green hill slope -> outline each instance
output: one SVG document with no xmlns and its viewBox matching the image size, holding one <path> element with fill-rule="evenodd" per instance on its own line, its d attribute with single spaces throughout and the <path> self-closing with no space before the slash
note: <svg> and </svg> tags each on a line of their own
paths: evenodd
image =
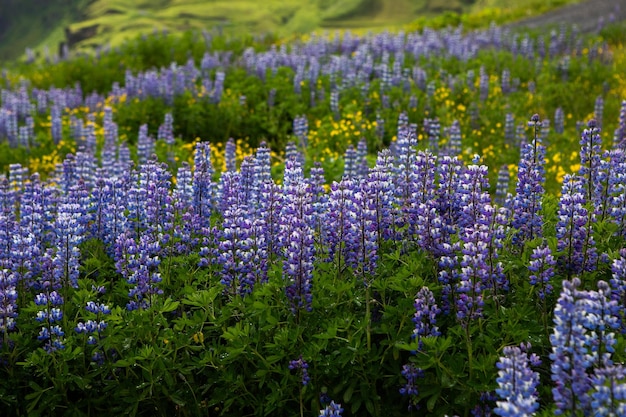
<svg viewBox="0 0 626 417">
<path fill-rule="evenodd" d="M 330 30 L 346 28 L 363 30 L 400 27 L 418 19 L 437 16 L 444 12 L 463 13 L 475 13 L 486 8 L 510 8 L 510 2 L 503 0 L 263 0 L 106 0 L 0 0 L 0 61 L 12 60 L 23 56 L 26 47 L 31 48 L 41 55 L 46 47 L 52 52 L 56 53 L 61 42 L 67 42 L 73 51 L 87 51 L 104 44 L 117 45 L 125 40 L 156 29 L 179 30 L 220 28 L 230 33 L 275 33 L 281 36 L 289 36 L 295 33 L 306 33 L 316 30 Z M 515 7 L 522 10 L 526 7 L 530 13 L 539 0 L 525 0 L 516 2 Z M 574 0 L 547 0 L 541 2 L 542 7 L 556 7 Z"/>
</svg>

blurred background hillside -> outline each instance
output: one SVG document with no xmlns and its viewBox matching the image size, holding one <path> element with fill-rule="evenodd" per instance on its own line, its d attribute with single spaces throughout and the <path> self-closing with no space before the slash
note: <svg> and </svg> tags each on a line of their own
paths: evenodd
<svg viewBox="0 0 626 417">
<path fill-rule="evenodd" d="M 36 56 L 61 53 L 64 49 L 74 52 L 86 52 L 105 46 L 116 46 L 143 33 L 166 29 L 170 31 L 195 30 L 216 30 L 235 35 L 244 33 L 258 35 L 269 33 L 284 37 L 316 31 L 346 29 L 357 31 L 408 28 L 422 25 L 427 21 L 439 19 L 439 24 L 453 24 L 461 22 L 461 16 L 475 16 L 476 21 L 484 22 L 488 19 L 508 21 L 539 14 L 570 3 L 579 3 L 575 0 L 520 0 L 516 1 L 500 0 L 267 0 L 263 1 L 251 0 L 0 0 L 0 63 L 24 57 L 26 48 L 30 48 Z M 462 22 L 471 26 L 473 20 L 467 19 Z"/>
</svg>

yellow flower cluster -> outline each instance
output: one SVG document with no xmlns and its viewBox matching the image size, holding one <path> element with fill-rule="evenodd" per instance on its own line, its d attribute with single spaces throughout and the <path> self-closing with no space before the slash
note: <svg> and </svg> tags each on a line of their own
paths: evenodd
<svg viewBox="0 0 626 417">
<path fill-rule="evenodd" d="M 216 171 L 222 172 L 226 171 L 225 152 L 225 142 L 220 142 L 215 144 L 211 144 L 211 161 Z M 236 146 L 236 158 L 237 166 L 239 166 L 245 157 L 254 154 L 254 150 L 250 146 L 247 140 L 240 138 L 235 140 Z"/>
<path fill-rule="evenodd" d="M 62 163 L 68 153 L 74 153 L 76 149 L 74 145 L 61 140 L 56 146 L 51 153 L 48 154 L 41 157 L 29 157 L 28 166 L 31 172 L 39 172 L 43 177 L 54 171 L 57 165 Z"/>
</svg>

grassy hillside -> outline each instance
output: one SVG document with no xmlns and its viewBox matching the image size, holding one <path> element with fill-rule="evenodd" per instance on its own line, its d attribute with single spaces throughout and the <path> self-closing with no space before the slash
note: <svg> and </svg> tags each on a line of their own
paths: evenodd
<svg viewBox="0 0 626 417">
<path fill-rule="evenodd" d="M 508 11 L 508 19 L 524 16 L 575 1 L 571 0 L 519 0 L 512 10 L 509 1 L 501 0 L 268 0 L 261 2 L 253 0 L 7 0 L 0 0 L 0 62 L 21 57 L 28 46 L 41 55 L 46 47 L 56 54 L 60 42 L 69 40 L 72 51 L 88 51 L 100 45 L 118 45 L 125 40 L 156 29 L 167 29 L 171 31 L 216 28 L 234 34 L 245 32 L 254 34 L 272 32 L 282 36 L 321 30 L 349 29 L 364 30 L 401 27 L 409 23 L 439 16 L 446 12 L 472 14 L 484 17 L 484 10 Z M 39 10 L 36 15 L 31 10 Z"/>
</svg>

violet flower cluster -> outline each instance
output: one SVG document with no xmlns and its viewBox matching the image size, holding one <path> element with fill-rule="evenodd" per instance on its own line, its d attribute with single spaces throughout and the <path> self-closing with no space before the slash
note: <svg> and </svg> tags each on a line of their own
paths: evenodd
<svg viewBox="0 0 626 417">
<path fill-rule="evenodd" d="M 493 410 L 495 414 L 504 417 L 521 417 L 532 416 L 539 407 L 537 387 L 539 383 L 539 373 L 530 369 L 531 363 L 538 363 L 538 357 L 533 354 L 529 356 L 525 349 L 515 346 L 506 346 L 503 352 L 504 356 L 501 357 L 496 365 L 498 369 L 498 376 L 497 380 L 498 386 L 496 393 L 501 401 L 497 401 L 497 407 Z"/>
<path fill-rule="evenodd" d="M 322 417 L 341 417 L 344 410 L 341 406 L 341 404 L 338 404 L 333 401 L 330 401 L 332 402 L 328 405 L 322 410 L 320 412 L 319 416 Z"/>
<path fill-rule="evenodd" d="M 542 123 L 536 113 L 528 124 L 534 129 L 535 135 L 534 140 L 523 148 L 518 170 L 518 178 L 515 195 L 512 206 L 513 214 L 512 226 L 517 230 L 515 241 L 519 243 L 543 236 L 542 228 L 543 222 L 541 215 L 542 200 L 545 178 L 545 147 L 539 142 L 538 133 Z"/>
<path fill-rule="evenodd" d="M 44 342 L 44 349 L 49 353 L 65 348 L 64 341 L 65 333 L 60 325 L 63 318 L 63 312 L 61 308 L 64 303 L 63 297 L 56 291 L 52 289 L 49 281 L 44 284 L 43 292 L 39 293 L 35 298 L 35 303 L 40 309 L 37 314 L 36 319 L 42 326 L 39 334 L 37 340 Z"/>
<path fill-rule="evenodd" d="M 75 328 L 75 332 L 79 334 L 83 334 L 87 336 L 86 343 L 89 345 L 96 345 L 102 340 L 102 333 L 108 326 L 108 325 L 103 316 L 111 314 L 109 306 L 102 303 L 98 303 L 91 301 L 89 301 L 84 308 L 94 318 L 83 322 L 84 321 L 79 322 Z M 91 356 L 92 361 L 100 365 L 104 362 L 104 356 L 101 350 L 95 350 Z"/>
<path fill-rule="evenodd" d="M 619 321 L 617 316 L 619 308 L 616 300 L 612 299 L 611 288 L 605 281 L 598 281 L 598 291 L 584 291 L 577 289 L 581 284 L 580 279 L 575 278 L 570 281 L 563 281 L 563 288 L 554 313 L 554 331 L 550 338 L 553 349 L 550 355 L 552 376 L 555 386 L 552 391 L 557 415 L 570 414 L 582 411 L 584 415 L 591 415 L 596 408 L 592 405 L 593 401 L 606 403 L 606 377 L 611 377 L 616 372 L 620 375 L 621 370 L 616 370 L 612 357 L 616 344 L 615 331 L 619 329 Z"/>
<path fill-rule="evenodd" d="M 597 256 L 590 222 L 593 218 L 593 214 L 590 216 L 586 207 L 586 201 L 580 178 L 567 175 L 563 179 L 562 193 L 558 211 L 558 222 L 556 228 L 556 236 L 558 240 L 557 251 L 565 253 L 559 260 L 569 276 L 586 271 L 592 271 L 595 267 Z"/>
<path fill-rule="evenodd" d="M 423 370 L 411 363 L 403 365 L 401 373 L 402 377 L 405 377 L 406 383 L 401 387 L 399 391 L 401 395 L 409 397 L 409 403 L 408 410 L 410 411 L 417 408 L 417 398 L 419 394 L 418 386 L 417 385 L 418 379 L 423 378 L 424 374 Z"/>
<path fill-rule="evenodd" d="M 312 197 L 308 186 L 303 180 L 301 167 L 297 161 L 292 159 L 286 163 L 285 175 L 283 189 L 283 203 L 280 213 L 279 243 L 284 257 L 283 266 L 283 274 L 286 284 L 285 291 L 291 307 L 291 311 L 295 314 L 301 309 L 312 310 L 312 293 L 313 263 L 315 256 L 315 252 L 313 236 L 314 224 Z"/>
<path fill-rule="evenodd" d="M 423 338 L 428 337 L 435 337 L 441 335 L 437 326 L 437 316 L 441 311 L 437 305 L 432 291 L 427 287 L 422 287 L 416 296 L 414 306 L 416 311 L 412 320 L 415 324 L 415 328 L 413 331 L 413 337 L 417 339 L 418 343 L 418 350 L 423 350 Z"/>
<path fill-rule="evenodd" d="M 304 361 L 301 354 L 298 359 L 289 362 L 288 369 L 296 371 L 299 371 L 301 378 L 301 382 L 304 387 L 310 382 L 310 378 L 308 373 L 308 369 L 309 365 L 305 360 Z"/>
<path fill-rule="evenodd" d="M 602 159 L 601 140 L 599 124 L 596 119 L 591 119 L 587 124 L 587 128 L 583 130 L 580 142 L 581 148 L 580 153 L 581 163 L 579 173 L 581 184 L 586 201 L 593 203 L 596 211 L 601 211 L 602 207 L 603 183 L 607 175 L 603 168 Z"/>
<path fill-rule="evenodd" d="M 18 282 L 16 274 L 12 273 L 6 269 L 2 269 L 0 272 L 0 344 L 8 343 L 8 333 L 15 329 L 18 308 L 17 303 L 18 296 L 17 291 L 17 286 Z"/>
<path fill-rule="evenodd" d="M 546 245 L 534 248 L 528 268 L 531 273 L 529 277 L 530 284 L 534 286 L 539 286 L 538 294 L 541 300 L 544 300 L 546 296 L 553 292 L 553 287 L 551 283 L 551 280 L 555 274 L 554 268 L 556 265 L 556 261 L 552 254 L 551 249 Z"/>
</svg>

